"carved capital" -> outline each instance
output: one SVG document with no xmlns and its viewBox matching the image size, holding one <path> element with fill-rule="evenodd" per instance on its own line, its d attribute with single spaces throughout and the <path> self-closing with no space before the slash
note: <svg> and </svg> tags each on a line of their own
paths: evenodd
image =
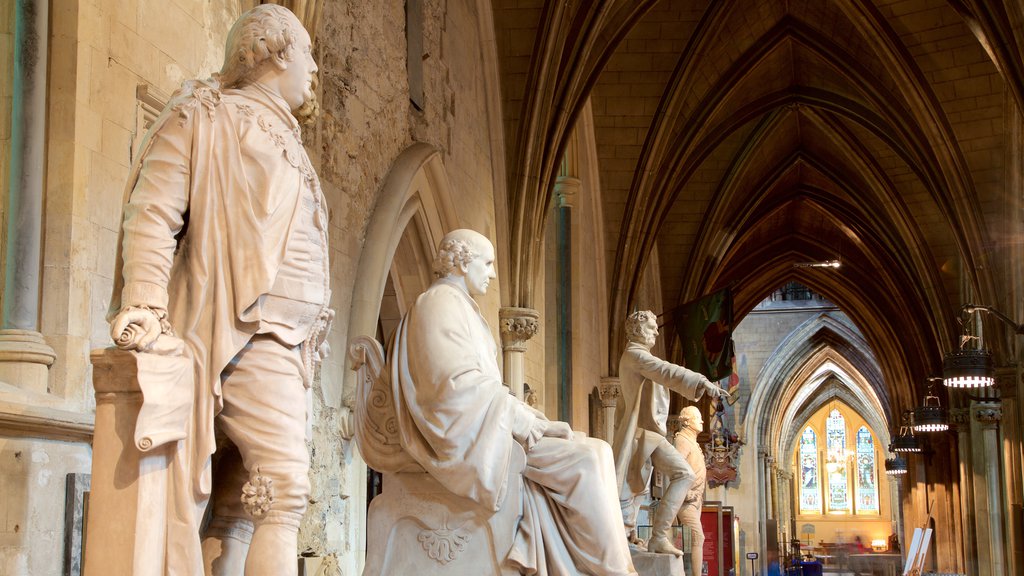
<svg viewBox="0 0 1024 576">
<path fill-rule="evenodd" d="M 616 407 L 618 402 L 621 397 L 621 388 L 618 383 L 618 379 L 603 379 L 599 387 L 599 396 L 602 403 L 602 407 L 607 408 L 612 408 Z"/>
<path fill-rule="evenodd" d="M 499 309 L 500 331 L 503 349 L 518 352 L 526 352 L 526 342 L 536 334 L 539 328 L 539 312 L 528 308 L 507 307 Z"/>
<path fill-rule="evenodd" d="M 571 208 L 575 207 L 582 185 L 581 181 L 577 178 L 570 176 L 559 176 L 555 182 L 554 189 L 557 205 L 560 208 Z"/>
<path fill-rule="evenodd" d="M 949 419 L 950 423 L 961 427 L 961 431 L 966 432 L 970 421 L 970 410 L 967 408 L 953 408 L 949 410 Z"/>
<path fill-rule="evenodd" d="M 993 428 L 997 427 L 1001 419 L 1001 406 L 983 406 L 975 409 L 974 414 L 975 419 L 981 424 L 983 428 Z"/>
</svg>

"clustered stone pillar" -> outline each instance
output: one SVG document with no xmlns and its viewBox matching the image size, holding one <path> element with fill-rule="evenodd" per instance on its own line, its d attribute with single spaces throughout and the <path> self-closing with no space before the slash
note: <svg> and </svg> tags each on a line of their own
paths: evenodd
<svg viewBox="0 0 1024 576">
<path fill-rule="evenodd" d="M 985 464 L 984 477 L 988 508 L 988 514 L 975 516 L 979 519 L 986 518 L 989 535 L 990 561 L 990 573 L 994 575 L 1005 573 L 1005 561 L 1003 532 L 1002 477 L 1000 469 L 1001 456 L 998 428 L 1001 417 L 1001 406 L 985 403 L 977 406 L 974 411 L 974 417 L 981 426 Z"/>
<path fill-rule="evenodd" d="M 602 377 L 599 392 L 602 408 L 602 421 L 601 438 L 610 443 L 614 440 L 615 420 L 615 414 L 618 402 L 621 397 L 621 389 L 618 377 Z"/>
<path fill-rule="evenodd" d="M 31 392 L 47 393 L 48 368 L 55 360 L 55 354 L 38 330 L 40 291 L 40 267 L 47 100 L 46 88 L 48 37 L 48 0 L 18 0 L 15 9 L 15 32 L 10 172 L 6 236 L 6 262 L 2 329 L 0 329 L 0 380 L 11 383 Z"/>
<path fill-rule="evenodd" d="M 524 386 L 525 382 L 525 355 L 528 340 L 536 334 L 539 328 L 539 312 L 533 309 L 514 307 L 506 307 L 499 310 L 500 330 L 503 351 L 504 377 L 506 382 L 515 396 L 520 399 L 525 400 Z"/>
</svg>

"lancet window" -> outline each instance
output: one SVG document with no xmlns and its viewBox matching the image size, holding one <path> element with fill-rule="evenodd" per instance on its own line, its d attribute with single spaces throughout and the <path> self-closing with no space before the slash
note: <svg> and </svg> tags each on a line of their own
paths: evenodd
<svg viewBox="0 0 1024 576">
<path fill-rule="evenodd" d="M 804 513 L 821 513 L 821 490 L 819 482 L 817 440 L 816 433 L 808 426 L 802 434 L 800 442 L 800 510 Z"/>
<path fill-rule="evenodd" d="M 862 426 L 857 433 L 857 485 L 856 492 L 857 496 L 856 507 L 857 513 L 877 513 L 879 509 L 878 489 L 875 469 L 875 452 L 871 434 L 867 428 Z"/>
</svg>

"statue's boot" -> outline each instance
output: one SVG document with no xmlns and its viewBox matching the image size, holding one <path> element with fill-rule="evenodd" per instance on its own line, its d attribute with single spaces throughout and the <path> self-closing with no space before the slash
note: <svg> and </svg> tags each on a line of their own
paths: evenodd
<svg viewBox="0 0 1024 576">
<path fill-rule="evenodd" d="M 262 521 L 257 523 L 245 564 L 245 576 L 297 576 L 298 568 L 298 527 L 301 515 L 286 512 L 270 511 Z"/>
<path fill-rule="evenodd" d="M 656 511 L 652 526 L 652 534 L 648 544 L 648 552 L 672 554 L 681 557 L 683 553 L 670 542 L 669 531 L 678 511 L 682 505 L 686 495 L 693 483 L 694 479 L 691 475 L 672 480 L 661 499 Z"/>
<path fill-rule="evenodd" d="M 245 562 L 252 536 L 253 528 L 252 522 L 243 518 L 221 517 L 215 516 L 211 521 L 202 540 L 202 549 L 204 568 L 204 575 L 209 576 L 243 576 Z"/>
</svg>

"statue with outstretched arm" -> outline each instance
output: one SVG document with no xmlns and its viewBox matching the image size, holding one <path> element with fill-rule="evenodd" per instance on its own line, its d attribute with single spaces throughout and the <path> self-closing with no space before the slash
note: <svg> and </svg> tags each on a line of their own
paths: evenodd
<svg viewBox="0 0 1024 576">
<path fill-rule="evenodd" d="M 692 401 L 700 399 L 705 393 L 716 399 L 726 395 L 726 391 L 709 381 L 704 375 L 658 358 L 650 352 L 659 333 L 655 315 L 649 311 L 637 311 L 628 316 L 626 322 L 627 345 L 620 359 L 619 372 L 622 400 L 617 407 L 617 422 L 614 446 L 617 479 L 620 489 L 620 504 L 627 538 L 636 526 L 636 507 L 634 500 L 647 486 L 654 469 L 658 469 L 668 482 L 652 521 L 652 533 L 647 546 L 649 552 L 683 555 L 669 540 L 669 529 L 695 479 L 695 474 L 687 462 L 666 438 L 670 390 Z"/>
</svg>

